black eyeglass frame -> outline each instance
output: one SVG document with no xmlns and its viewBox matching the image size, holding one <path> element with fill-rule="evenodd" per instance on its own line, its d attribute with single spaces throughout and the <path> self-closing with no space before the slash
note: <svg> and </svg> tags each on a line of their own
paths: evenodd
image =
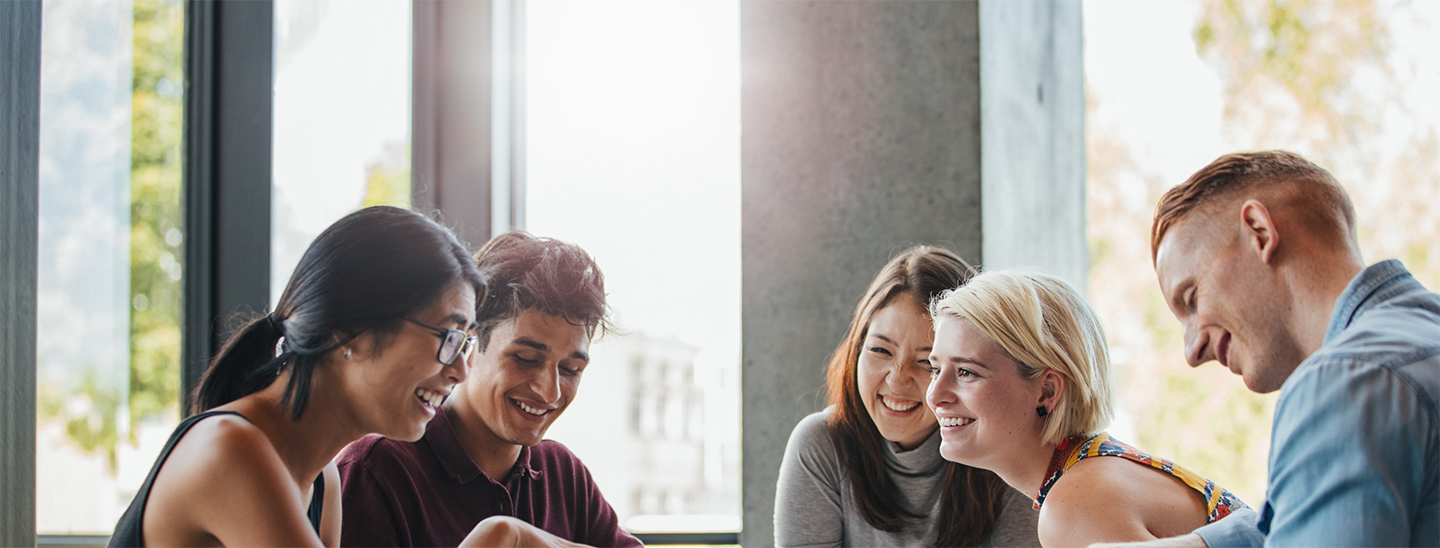
<svg viewBox="0 0 1440 548">
<path fill-rule="evenodd" d="M 430 330 L 442 340 L 436 355 L 437 360 L 444 365 L 451 365 L 457 357 L 467 360 L 466 364 L 468 368 L 468 358 L 473 352 L 478 342 L 478 337 L 460 330 L 437 327 L 411 318 L 406 318 L 407 321 Z M 452 345 L 458 345 L 453 350 L 447 361 L 445 354 L 447 349 Z M 451 340 L 458 340 L 458 343 L 452 343 Z"/>
</svg>

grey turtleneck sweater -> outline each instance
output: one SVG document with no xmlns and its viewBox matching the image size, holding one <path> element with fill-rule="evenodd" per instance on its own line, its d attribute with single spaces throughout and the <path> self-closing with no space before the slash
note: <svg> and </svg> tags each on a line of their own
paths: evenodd
<svg viewBox="0 0 1440 548">
<path fill-rule="evenodd" d="M 785 547 L 896 546 L 933 546 L 937 539 L 945 463 L 939 452 L 940 436 L 938 430 L 916 449 L 906 451 L 890 441 L 885 444 L 888 474 L 900 490 L 911 509 L 922 509 L 929 516 L 894 533 L 881 531 L 870 526 L 859 513 L 854 491 L 847 480 L 843 466 L 828 432 L 829 409 L 806 416 L 794 429 L 779 471 L 774 519 L 775 545 Z M 1008 486 L 1002 491 L 1003 508 L 995 529 L 986 546 L 1040 546 L 1037 535 L 1037 512 L 1026 497 Z"/>
</svg>

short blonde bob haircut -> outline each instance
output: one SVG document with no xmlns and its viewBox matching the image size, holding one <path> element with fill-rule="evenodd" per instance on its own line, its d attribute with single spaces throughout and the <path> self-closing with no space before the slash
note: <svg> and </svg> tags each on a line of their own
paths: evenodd
<svg viewBox="0 0 1440 548">
<path fill-rule="evenodd" d="M 1075 289 L 1061 279 L 1042 273 L 1020 270 L 1003 270 L 979 274 L 961 287 L 943 293 L 931 303 L 930 312 L 937 329 L 942 319 L 967 319 L 1017 363 L 1019 376 L 1032 381 L 1048 370 L 1055 370 L 1065 377 L 1065 386 L 1057 404 L 1044 418 L 1043 444 L 1057 444 L 1071 436 L 1096 434 L 1110 423 L 1114 408 L 1108 351 L 1103 330 L 1095 313 Z"/>
</svg>

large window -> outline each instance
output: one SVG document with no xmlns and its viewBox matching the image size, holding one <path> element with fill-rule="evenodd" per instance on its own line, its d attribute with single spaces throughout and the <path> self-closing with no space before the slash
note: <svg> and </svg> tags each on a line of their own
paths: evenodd
<svg viewBox="0 0 1440 548">
<path fill-rule="evenodd" d="M 526 228 L 534 233 L 578 244 L 594 255 L 604 273 L 619 332 L 593 344 L 592 360 L 574 403 L 547 435 L 567 445 L 585 461 L 626 529 L 639 532 L 734 531 L 739 529 L 740 194 L 739 167 L 739 3 L 733 0 L 680 2 L 633 0 L 600 1 L 530 2 L 527 7 Z"/>
<path fill-rule="evenodd" d="M 184 230 L 181 200 L 185 3 L 181 0 L 46 0 L 43 7 L 38 316 L 37 531 L 43 535 L 106 535 L 113 529 L 182 414 L 180 361 Z M 409 204 L 410 3 L 282 0 L 275 3 L 274 196 L 271 292 L 272 303 L 310 240 L 338 217 L 367 204 Z"/>
<path fill-rule="evenodd" d="M 1224 1 L 1153 2 L 1142 0 L 1085 3 L 1089 201 L 1092 275 L 1089 294 L 1106 327 L 1114 360 L 1120 370 L 1122 413 L 1114 434 L 1214 478 L 1256 508 L 1265 498 L 1267 456 L 1275 395 L 1253 395 L 1231 373 L 1212 363 L 1192 372 L 1184 363 L 1181 327 L 1163 303 L 1150 261 L 1148 234 L 1153 209 L 1161 194 L 1220 155 L 1232 151 L 1282 148 L 1298 152 L 1330 170 L 1343 184 L 1357 207 L 1361 248 L 1367 262 L 1399 257 L 1426 287 L 1440 288 L 1440 220 L 1433 206 L 1440 198 L 1440 107 L 1433 98 L 1440 97 L 1440 34 L 1440 3 L 1378 0 L 1348 2 Z"/>
<path fill-rule="evenodd" d="M 43 7 L 41 110 L 38 320 L 37 531 L 41 534 L 108 534 L 140 484 L 179 416 L 180 293 L 182 233 L 180 205 L 183 10 L 180 0 L 47 0 Z"/>
</svg>

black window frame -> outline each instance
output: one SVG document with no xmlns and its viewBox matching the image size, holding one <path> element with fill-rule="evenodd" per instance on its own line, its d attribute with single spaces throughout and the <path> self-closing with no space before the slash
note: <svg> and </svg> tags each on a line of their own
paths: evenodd
<svg viewBox="0 0 1440 548">
<path fill-rule="evenodd" d="M 38 251 L 38 198 L 41 19 L 41 0 L 13 0 L 0 3 L 0 68 L 0 122 L 0 204 L 0 284 L 0 384 L 0 467 L 0 546 L 29 545 L 35 537 L 36 453 L 36 351 Z"/>
</svg>

